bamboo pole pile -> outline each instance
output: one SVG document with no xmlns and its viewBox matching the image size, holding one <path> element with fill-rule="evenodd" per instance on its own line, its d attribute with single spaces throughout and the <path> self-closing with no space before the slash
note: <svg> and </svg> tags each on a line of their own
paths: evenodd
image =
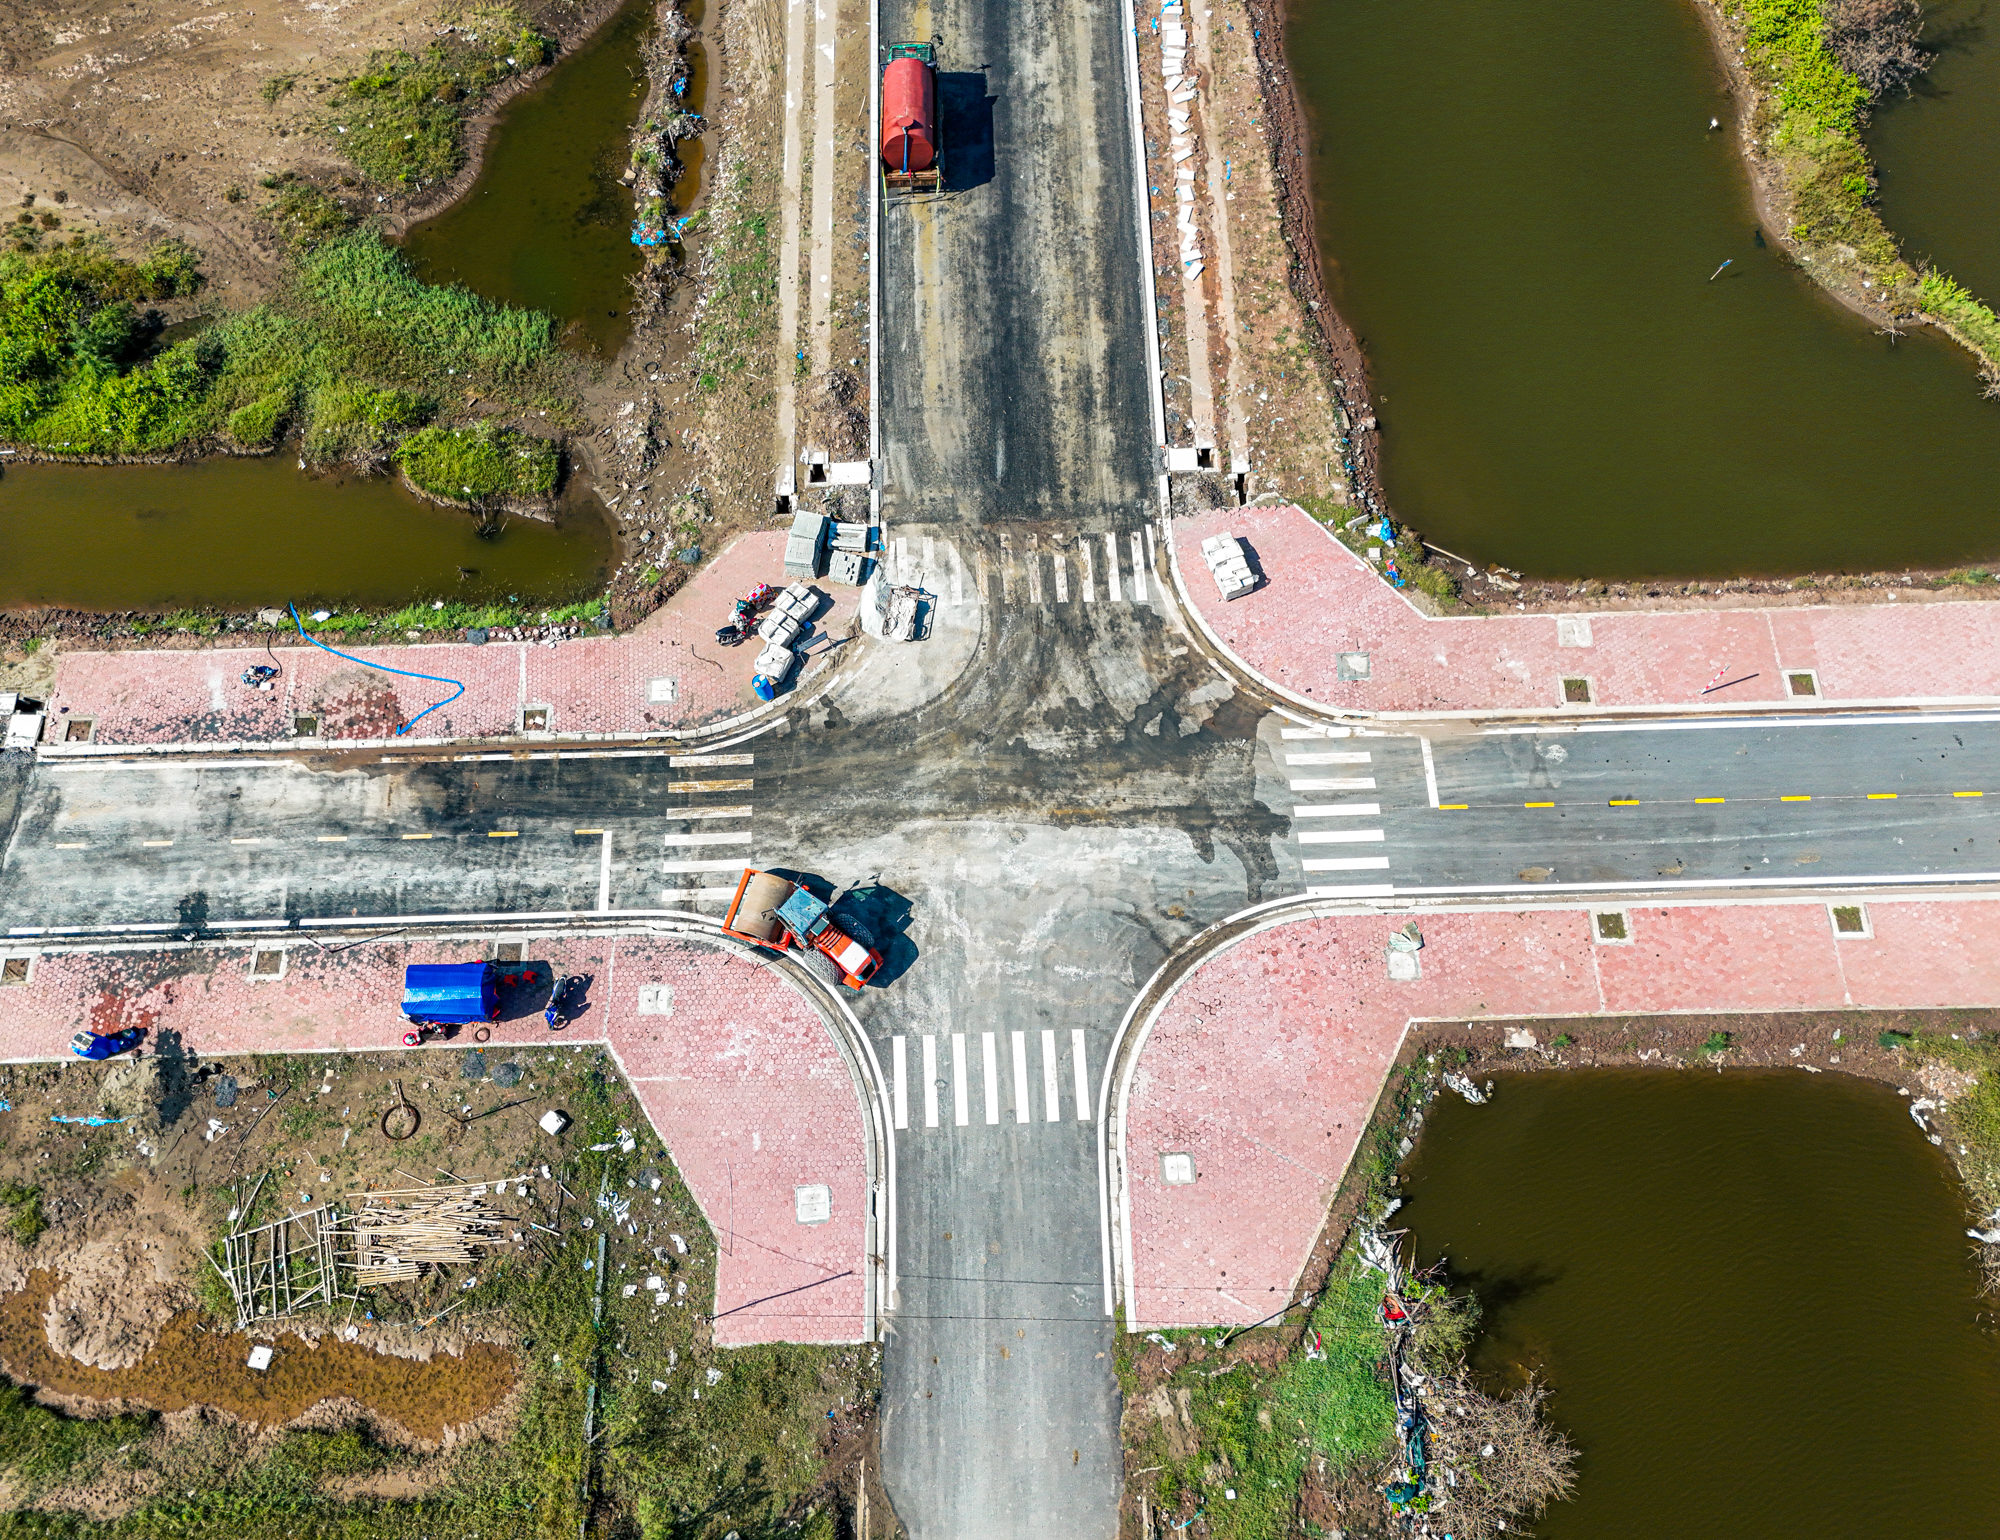
<svg viewBox="0 0 2000 1540">
<path fill-rule="evenodd" d="M 355 1283 L 360 1286 L 415 1280 L 426 1270 L 440 1265 L 471 1262 L 478 1250 L 500 1245 L 519 1222 L 486 1201 L 488 1193 L 505 1182 L 456 1184 L 350 1195 L 354 1207 L 343 1228 L 354 1244 Z"/>
</svg>

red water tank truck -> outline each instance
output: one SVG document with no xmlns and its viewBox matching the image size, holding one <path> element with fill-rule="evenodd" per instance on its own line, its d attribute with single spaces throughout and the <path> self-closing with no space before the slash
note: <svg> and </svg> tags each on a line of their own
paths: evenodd
<svg viewBox="0 0 2000 1540">
<path fill-rule="evenodd" d="M 931 43 L 897 43 L 887 46 L 882 78 L 880 155 L 885 189 L 895 194 L 937 190 L 941 187 L 935 49 Z"/>
</svg>

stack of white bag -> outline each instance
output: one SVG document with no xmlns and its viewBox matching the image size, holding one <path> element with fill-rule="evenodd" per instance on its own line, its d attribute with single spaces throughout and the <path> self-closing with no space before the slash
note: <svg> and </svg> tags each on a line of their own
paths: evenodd
<svg viewBox="0 0 2000 1540">
<path fill-rule="evenodd" d="M 1196 80 L 1187 62 L 1188 41 L 1182 0 L 1164 0 L 1160 21 L 1162 67 L 1168 100 L 1181 261 L 1188 280 L 1200 278 L 1204 265 L 1199 231 L 1194 217 L 1195 149 L 1189 106 L 1196 98 Z"/>
</svg>

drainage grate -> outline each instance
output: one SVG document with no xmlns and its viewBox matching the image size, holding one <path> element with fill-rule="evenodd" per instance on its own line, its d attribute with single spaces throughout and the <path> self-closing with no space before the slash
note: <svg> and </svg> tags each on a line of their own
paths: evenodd
<svg viewBox="0 0 2000 1540">
<path fill-rule="evenodd" d="M 72 718 L 65 725 L 64 742 L 81 742 L 91 739 L 95 719 Z"/>
</svg>

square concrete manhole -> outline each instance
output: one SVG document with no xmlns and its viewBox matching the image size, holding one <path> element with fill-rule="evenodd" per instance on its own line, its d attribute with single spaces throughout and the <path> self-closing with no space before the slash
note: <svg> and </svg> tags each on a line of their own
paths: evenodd
<svg viewBox="0 0 2000 1540">
<path fill-rule="evenodd" d="M 1600 911 L 1593 914 L 1593 936 L 1599 944 L 1625 944 L 1632 940 L 1629 917 L 1625 911 Z"/>
<path fill-rule="evenodd" d="M 0 963 L 0 986 L 9 985 L 25 985 L 29 980 L 31 959 L 27 957 L 10 957 Z"/>
<path fill-rule="evenodd" d="M 253 979 L 275 980 L 284 977 L 287 953 L 282 949 L 260 950 L 253 954 L 250 971 Z"/>
<path fill-rule="evenodd" d="M 537 705 L 524 707 L 521 714 L 521 732 L 545 732 L 549 730 L 551 715 L 550 707 Z"/>
<path fill-rule="evenodd" d="M 1386 952 L 1387 976 L 1391 981 L 1403 982 L 1416 981 L 1421 977 L 1421 965 L 1419 952 L 1391 948 Z"/>
<path fill-rule="evenodd" d="M 1166 1185 L 1192 1185 L 1198 1177 L 1194 1158 L 1190 1152 L 1162 1152 L 1160 1156 L 1161 1178 Z"/>
<path fill-rule="evenodd" d="M 519 963 L 525 959 L 526 942 L 515 940 L 494 943 L 491 953 L 491 960 L 503 963 Z"/>
<path fill-rule="evenodd" d="M 1815 670 L 1785 670 L 1784 675 L 1787 694 L 1795 698 L 1817 698 L 1821 695 Z"/>
<path fill-rule="evenodd" d="M 795 1186 L 795 1213 L 798 1224 L 821 1224 L 831 1219 L 831 1197 L 829 1185 L 824 1184 L 809 1184 Z"/>
<path fill-rule="evenodd" d="M 87 742 L 91 739 L 94 727 L 94 719 L 72 718 L 66 722 L 63 737 L 63 742 Z"/>
<path fill-rule="evenodd" d="M 1564 704 L 1591 704 L 1593 699 L 1592 682 L 1588 677 L 1566 676 L 1561 681 Z"/>
<path fill-rule="evenodd" d="M 1833 929 L 1837 938 L 1845 939 L 1872 938 L 1872 927 L 1865 905 L 1830 905 L 1829 910 Z"/>
<path fill-rule="evenodd" d="M 648 702 L 655 704 L 671 704 L 677 700 L 677 680 L 673 678 L 655 678 L 649 681 L 648 694 Z"/>
<path fill-rule="evenodd" d="M 319 732 L 319 720 L 316 716 L 302 715 L 294 717 L 293 732 L 295 736 L 308 738 L 317 736 Z"/>
<path fill-rule="evenodd" d="M 1339 680 L 1351 682 L 1366 681 L 1372 678 L 1371 655 L 1366 652 L 1352 651 L 1338 653 L 1337 658 L 1337 676 Z"/>
</svg>

